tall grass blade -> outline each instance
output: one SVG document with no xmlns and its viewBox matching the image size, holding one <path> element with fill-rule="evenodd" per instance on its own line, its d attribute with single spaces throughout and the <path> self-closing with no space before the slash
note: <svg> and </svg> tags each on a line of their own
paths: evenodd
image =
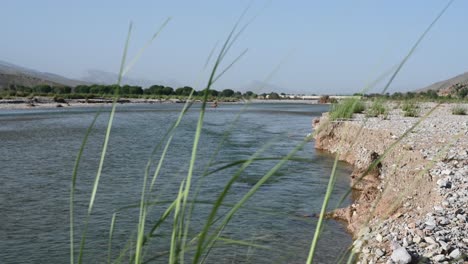
<svg viewBox="0 0 468 264">
<path fill-rule="evenodd" d="M 70 190 L 69 212 L 70 222 L 70 263 L 73 264 L 74 262 L 74 195 L 76 187 L 76 182 L 78 170 L 82 155 L 89 136 L 102 109 L 101 107 L 96 113 L 90 125 L 89 125 L 82 142 L 75 162 L 72 174 L 72 182 Z"/>
<path fill-rule="evenodd" d="M 175 264 L 177 261 L 177 252 L 179 247 L 177 244 L 180 242 L 175 238 L 178 237 L 179 228 L 182 224 L 179 219 L 181 207 L 181 201 L 184 195 L 184 189 L 185 181 L 182 181 L 179 190 L 175 205 L 174 216 L 173 226 L 171 240 L 170 252 L 169 261 L 170 264 Z"/>
<path fill-rule="evenodd" d="M 229 49 L 233 43 L 232 39 L 235 32 L 242 18 L 248 9 L 246 9 L 234 26 L 223 45 L 215 62 L 213 67 L 205 89 L 204 90 L 205 92 L 203 98 L 194 138 L 191 156 L 189 164 L 189 168 L 186 179 L 186 183 L 184 191 L 182 207 L 182 212 L 181 210 L 182 218 L 182 222 L 185 222 L 185 225 L 183 233 L 182 244 L 182 248 L 186 247 L 187 236 L 190 223 L 190 218 L 185 218 L 184 214 L 191 186 L 195 164 L 198 148 L 200 138 L 203 125 L 204 118 L 207 101 L 210 88 L 214 83 L 217 70 L 223 58 L 227 53 Z M 183 261 L 183 255 L 182 257 L 182 263 Z"/>
<path fill-rule="evenodd" d="M 339 153 L 337 153 L 334 162 L 332 170 L 328 184 L 326 192 L 320 213 L 319 219 L 318 219 L 314 235 L 309 253 L 306 263 L 310 264 L 312 263 L 315 252 L 319 237 L 321 233 L 323 222 L 330 198 L 334 187 L 336 176 L 336 170 L 339 158 Z"/>
<path fill-rule="evenodd" d="M 112 216 L 112 218 L 109 232 L 108 249 L 108 264 L 112 263 L 111 262 L 111 258 L 112 242 L 113 235 L 115 223 L 116 215 L 116 213 L 115 212 Z"/>
<path fill-rule="evenodd" d="M 206 248 L 210 249 L 214 244 L 217 239 L 226 226 L 230 221 L 236 212 L 256 193 L 259 188 L 266 182 L 287 162 L 300 150 L 310 141 L 305 140 L 300 143 L 284 157 L 259 180 L 239 201 L 235 204 L 231 210 L 227 213 L 222 222 L 219 226 L 215 231 L 213 235 L 208 239 L 209 243 Z M 202 263 L 206 262 L 206 254 Z"/>
<path fill-rule="evenodd" d="M 222 204 L 230 189 L 234 183 L 242 173 L 255 159 L 259 155 L 265 151 L 269 146 L 265 145 L 258 151 L 253 155 L 251 159 L 245 161 L 242 165 L 240 169 L 232 176 L 230 180 L 225 186 L 222 192 L 221 192 L 213 206 L 213 208 L 210 213 L 207 219 L 204 227 L 202 231 L 199 236 L 197 248 L 194 258 L 193 263 L 197 263 L 201 256 L 204 251 L 204 247 L 205 237 L 207 236 L 209 229 L 212 225 L 213 220 L 217 213 L 219 208 Z"/>
<path fill-rule="evenodd" d="M 126 75 L 126 74 L 133 66 L 139 59 L 144 52 L 152 43 L 167 25 L 170 22 L 171 18 L 172 17 L 168 17 L 159 28 L 149 41 L 138 51 L 136 56 L 132 59 L 122 72 L 122 75 Z"/>
<path fill-rule="evenodd" d="M 94 182 L 85 223 L 85 227 L 82 236 L 80 247 L 80 252 L 78 262 L 80 264 L 82 263 L 83 252 L 86 238 L 86 234 L 90 216 L 92 212 L 93 206 L 99 183 L 100 178 L 102 171 L 105 158 L 107 151 L 108 144 L 110 137 L 111 130 L 116 108 L 117 102 L 119 95 L 119 89 L 115 90 L 114 98 L 110 115 L 108 122 L 102 151 L 98 169 Z M 118 78 L 118 85 L 120 85 L 122 78 L 123 68 L 125 64 L 126 57 L 130 38 L 132 27 L 132 23 L 130 23 L 124 50 Z"/>
<path fill-rule="evenodd" d="M 88 214 L 91 214 L 93 207 L 96 194 L 99 183 L 100 177 L 101 176 L 105 158 L 107 151 L 109 141 L 116 108 L 116 102 L 119 96 L 119 89 L 116 89 L 112 107 L 109 118 L 105 137 L 98 170 L 95 179 L 92 192 L 91 198 L 89 204 L 88 210 Z M 127 54 L 128 47 L 130 39 L 130 35 L 132 30 L 132 23 L 130 23 L 126 42 L 125 46 L 119 74 L 118 79 L 118 84 L 120 86 L 123 74 L 123 69 L 125 62 Z"/>
</svg>

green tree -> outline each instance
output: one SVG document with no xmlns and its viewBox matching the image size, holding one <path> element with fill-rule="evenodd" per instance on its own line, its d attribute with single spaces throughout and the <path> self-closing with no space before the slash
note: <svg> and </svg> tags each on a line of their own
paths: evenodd
<svg viewBox="0 0 468 264">
<path fill-rule="evenodd" d="M 189 96 L 190 94 L 194 89 L 193 88 L 188 86 L 183 86 L 185 87 L 178 88 L 175 90 L 175 94 L 178 95 L 185 96 Z M 194 91 L 194 95 L 196 95 L 196 92 Z"/>
<path fill-rule="evenodd" d="M 138 95 L 139 95 L 143 94 L 143 90 L 141 86 L 130 86 L 129 90 L 129 94 Z"/>
<path fill-rule="evenodd" d="M 75 87 L 74 92 L 77 93 L 81 93 L 86 94 L 90 93 L 90 87 L 87 85 L 79 85 Z"/>
<path fill-rule="evenodd" d="M 71 87 L 65 86 L 57 86 L 53 87 L 53 92 L 56 94 L 70 94 L 71 92 Z"/>
<path fill-rule="evenodd" d="M 91 94 L 100 94 L 101 92 L 101 85 L 100 85 L 95 84 L 91 86 L 89 90 Z"/>
<path fill-rule="evenodd" d="M 153 85 L 144 91 L 146 92 L 144 93 L 156 95 L 161 95 L 165 94 L 164 91 L 165 87 L 161 85 Z"/>
<path fill-rule="evenodd" d="M 231 89 L 224 89 L 220 94 L 221 97 L 232 97 L 234 95 L 234 91 Z"/>
<path fill-rule="evenodd" d="M 120 94 L 124 95 L 129 94 L 130 90 L 130 87 L 132 86 L 126 85 L 125 85 L 121 87 L 121 91 Z"/>
<path fill-rule="evenodd" d="M 38 85 L 34 86 L 34 91 L 38 93 L 48 93 L 52 92 L 52 87 L 50 85 L 44 84 L 40 84 L 42 85 Z"/>
<path fill-rule="evenodd" d="M 439 97 L 436 91 L 432 90 L 428 90 L 426 93 L 426 96 L 431 99 L 437 99 Z"/>
<path fill-rule="evenodd" d="M 208 96 L 217 97 L 219 94 L 220 93 L 216 90 L 210 90 L 212 89 L 208 90 Z M 204 95 L 206 90 L 200 90 L 202 91 L 198 91 L 197 94 L 200 95 Z"/>
<path fill-rule="evenodd" d="M 253 97 L 254 93 L 252 91 L 249 91 L 245 92 L 243 96 L 247 98 L 249 98 Z"/>
<path fill-rule="evenodd" d="M 457 97 L 462 98 L 463 98 L 467 97 L 468 93 L 468 87 L 466 86 L 463 87 L 459 89 L 458 90 L 456 93 Z"/>
<path fill-rule="evenodd" d="M 271 99 L 276 100 L 281 99 L 279 95 L 280 94 L 274 93 L 276 92 L 272 92 L 268 95 L 268 99 Z"/>
<path fill-rule="evenodd" d="M 162 91 L 162 94 L 165 95 L 173 95 L 174 93 L 174 89 L 171 87 L 164 87 Z"/>
</svg>

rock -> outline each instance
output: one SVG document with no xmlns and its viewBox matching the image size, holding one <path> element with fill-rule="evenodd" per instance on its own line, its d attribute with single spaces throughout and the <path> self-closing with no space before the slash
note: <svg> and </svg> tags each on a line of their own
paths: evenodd
<svg viewBox="0 0 468 264">
<path fill-rule="evenodd" d="M 405 236 L 405 238 L 403 238 L 403 245 L 404 247 L 408 247 L 409 245 L 408 240 Z"/>
<path fill-rule="evenodd" d="M 448 169 L 445 169 L 444 171 L 443 169 L 441 173 L 444 175 L 451 175 L 452 173 L 452 171 Z"/>
<path fill-rule="evenodd" d="M 435 220 L 432 218 L 431 218 L 424 223 L 428 226 L 435 226 L 436 224 Z"/>
<path fill-rule="evenodd" d="M 413 241 L 414 243 L 419 244 L 421 241 L 421 237 L 417 235 L 415 237 L 414 235 Z"/>
<path fill-rule="evenodd" d="M 457 259 L 461 257 L 461 253 L 459 249 L 458 248 L 454 250 L 448 255 L 453 259 Z"/>
<path fill-rule="evenodd" d="M 435 254 L 436 256 L 436 252 L 434 251 L 430 251 L 425 253 L 424 252 L 423 257 L 428 258 L 432 258 Z"/>
<path fill-rule="evenodd" d="M 375 252 L 375 256 L 376 254 L 377 258 L 380 258 L 385 255 L 385 252 L 383 251 L 379 248 L 378 247 L 376 251 Z"/>
<path fill-rule="evenodd" d="M 411 255 L 407 252 L 405 248 L 401 247 L 400 247 L 393 251 L 391 258 L 395 263 L 400 264 L 405 264 L 410 263 L 412 259 Z"/>
<path fill-rule="evenodd" d="M 424 239 L 427 243 L 432 244 L 437 244 L 435 240 L 431 237 L 425 237 Z"/>
<path fill-rule="evenodd" d="M 435 225 L 427 225 L 425 228 L 425 230 L 434 230 L 435 229 Z"/>
<path fill-rule="evenodd" d="M 440 244 L 442 249 L 446 251 L 448 250 L 448 244 L 447 243 L 443 241 L 439 241 L 439 245 Z"/>
<path fill-rule="evenodd" d="M 450 222 L 447 218 L 443 217 L 439 222 L 440 225 L 444 226 L 449 224 Z"/>
<path fill-rule="evenodd" d="M 434 256 L 433 259 L 435 262 L 440 262 L 445 260 L 445 255 L 441 254 Z"/>
<path fill-rule="evenodd" d="M 382 242 L 383 240 L 383 238 L 381 234 L 379 232 L 376 236 L 376 240 L 379 242 Z"/>
<path fill-rule="evenodd" d="M 449 181 L 445 179 L 440 179 L 437 181 L 437 185 L 441 188 L 446 188 L 450 189 L 452 187 L 452 183 Z"/>
</svg>

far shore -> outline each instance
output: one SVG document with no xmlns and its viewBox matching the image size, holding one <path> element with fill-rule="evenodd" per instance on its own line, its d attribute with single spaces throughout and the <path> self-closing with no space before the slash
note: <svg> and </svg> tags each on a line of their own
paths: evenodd
<svg viewBox="0 0 468 264">
<path fill-rule="evenodd" d="M 26 109 L 49 108 L 80 107 L 89 107 L 107 105 L 112 105 L 113 99 L 104 98 L 84 99 L 65 99 L 60 101 L 56 101 L 52 98 L 46 97 L 36 97 L 31 99 L 27 98 L 0 99 L 0 110 L 5 109 Z M 152 99 L 130 98 L 122 98 L 117 101 L 118 104 L 165 104 L 184 103 L 188 100 L 178 99 Z M 217 104 L 242 104 L 250 102 L 251 103 L 286 103 L 309 104 L 318 104 L 318 100 L 299 100 L 287 99 L 279 100 L 257 99 L 253 99 L 249 101 L 245 100 L 231 101 L 221 101 Z M 194 103 L 201 103 L 201 100 L 195 100 Z"/>
</svg>

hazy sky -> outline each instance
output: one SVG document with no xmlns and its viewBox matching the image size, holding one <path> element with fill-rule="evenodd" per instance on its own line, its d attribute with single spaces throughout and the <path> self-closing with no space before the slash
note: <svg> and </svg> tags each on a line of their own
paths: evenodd
<svg viewBox="0 0 468 264">
<path fill-rule="evenodd" d="M 150 0 L 135 1 L 103 0 L 82 0 L 78 1 L 58 0 L 2 0 L 0 20 L 0 59 L 23 66 L 76 78 L 84 76 L 87 69 L 97 69 L 112 72 L 118 72 L 129 21 L 134 23 L 129 52 L 130 59 L 147 42 L 167 17 L 173 18 L 160 35 L 131 70 L 128 76 L 165 81 L 175 80 L 179 83 L 201 89 L 207 78 L 207 72 L 202 70 L 211 49 L 218 43 L 218 48 L 225 39 L 238 17 L 251 1 L 239 0 L 224 1 L 216 0 L 185 1 L 179 0 L 168 1 Z M 280 87 L 285 91 L 300 93 L 351 93 L 356 92 L 402 59 L 420 35 L 449 1 L 443 0 L 398 0 L 386 1 L 364 0 L 320 1 L 316 0 L 290 1 L 268 1 L 253 1 L 244 22 L 256 17 L 234 45 L 224 64 L 228 64 L 246 48 L 248 53 L 214 86 L 218 90 L 228 88 L 241 89 L 254 81 L 265 81 Z M 422 43 L 398 76 L 390 91 L 415 89 L 468 71 L 468 34 L 466 30 L 468 23 L 468 1 L 458 0 L 451 6 Z M 279 70 L 268 80 L 270 74 L 280 64 Z"/>
</svg>

